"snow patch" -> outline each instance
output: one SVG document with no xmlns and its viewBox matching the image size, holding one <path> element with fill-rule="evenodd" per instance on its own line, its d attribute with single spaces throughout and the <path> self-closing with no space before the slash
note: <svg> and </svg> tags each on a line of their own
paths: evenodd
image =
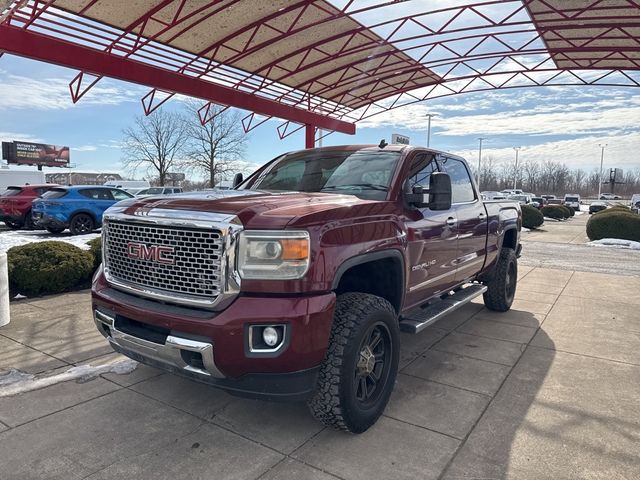
<svg viewBox="0 0 640 480">
<path fill-rule="evenodd" d="M 604 239 L 592 241 L 587 243 L 587 245 L 597 247 L 604 247 L 625 249 L 636 250 L 640 250 L 640 242 L 622 239 L 608 238 L 604 238 Z"/>
<path fill-rule="evenodd" d="M 19 230 L 17 231 L 5 231 L 0 234 L 0 252 L 5 252 L 13 247 L 23 245 L 30 243 L 46 241 L 62 241 L 76 246 L 85 250 L 90 248 L 87 242 L 100 236 L 100 232 L 91 234 L 74 236 L 69 233 L 56 234 L 52 234 L 47 231 L 34 230 L 34 231 L 25 230 L 23 231 Z"/>
<path fill-rule="evenodd" d="M 563 220 L 557 219 L 556 219 L 548 217 L 543 217 L 545 222 L 559 222 Z"/>
<path fill-rule="evenodd" d="M 53 376 L 37 378 L 33 375 L 29 374 L 13 369 L 4 374 L 0 374 L 0 398 L 11 396 L 47 387 L 58 383 L 76 380 L 87 381 L 102 374 L 109 373 L 114 373 L 120 375 L 131 373 L 137 367 L 138 363 L 134 360 L 126 359 L 111 363 L 95 366 L 89 364 L 73 367 L 62 373 Z"/>
<path fill-rule="evenodd" d="M 530 232 L 530 229 L 525 227 L 522 227 L 521 230 L 523 232 Z"/>
</svg>

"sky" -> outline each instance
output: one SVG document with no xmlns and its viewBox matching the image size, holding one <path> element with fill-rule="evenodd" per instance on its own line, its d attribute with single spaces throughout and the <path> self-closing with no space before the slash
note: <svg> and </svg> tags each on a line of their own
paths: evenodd
<svg viewBox="0 0 640 480">
<path fill-rule="evenodd" d="M 551 160 L 563 162 L 572 168 L 582 168 L 589 171 L 599 167 L 601 151 L 598 144 L 606 144 L 604 168 L 640 169 L 640 93 L 636 87 L 559 87 L 529 88 L 466 94 L 411 105 L 369 118 L 357 124 L 356 135 L 331 134 L 323 140 L 325 146 L 355 143 L 379 143 L 382 138 L 389 142 L 392 133 L 406 134 L 414 145 L 425 145 L 427 134 L 426 114 L 432 112 L 431 147 L 461 155 L 476 164 L 478 155 L 478 137 L 484 137 L 483 158 L 490 156 L 497 162 L 512 162 L 515 155 L 513 147 L 519 146 L 521 162 Z M 122 172 L 121 160 L 127 153 L 120 148 L 123 129 L 132 124 L 135 116 L 143 114 L 140 99 L 148 92 L 149 88 L 104 78 L 75 105 L 71 102 L 68 86 L 76 71 L 5 54 L 0 59 L 0 141 L 24 140 L 71 146 L 71 163 L 80 171 Z M 303 130 L 283 140 L 278 139 L 276 128 L 281 122 L 270 120 L 248 134 L 245 161 L 257 166 L 284 152 L 304 148 Z M 182 109 L 181 99 L 171 99 L 165 106 L 170 109 Z"/>
</svg>

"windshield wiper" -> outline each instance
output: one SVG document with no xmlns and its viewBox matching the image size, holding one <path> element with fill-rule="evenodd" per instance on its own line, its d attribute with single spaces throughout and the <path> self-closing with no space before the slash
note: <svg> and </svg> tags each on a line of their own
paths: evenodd
<svg viewBox="0 0 640 480">
<path fill-rule="evenodd" d="M 363 183 L 359 184 L 351 184 L 337 185 L 327 186 L 323 187 L 320 191 L 331 189 L 343 189 L 358 188 L 362 188 L 371 190 L 388 191 L 388 187 L 384 185 L 378 184 L 374 184 Z"/>
</svg>

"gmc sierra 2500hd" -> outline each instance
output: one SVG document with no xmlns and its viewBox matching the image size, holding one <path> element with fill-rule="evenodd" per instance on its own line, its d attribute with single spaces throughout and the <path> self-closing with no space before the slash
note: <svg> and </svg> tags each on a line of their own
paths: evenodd
<svg viewBox="0 0 640 480">
<path fill-rule="evenodd" d="M 103 265 L 94 277 L 92 293 L 95 324 L 115 350 L 141 362 L 220 387 L 233 394 L 271 400 L 307 401 L 312 414 L 325 424 L 352 432 L 363 432 L 378 420 L 389 399 L 398 369 L 400 331 L 416 333 L 481 294 L 489 310 L 507 311 L 515 295 L 521 224 L 520 206 L 514 202 L 483 202 L 462 157 L 423 148 L 382 144 L 378 146 L 327 147 L 287 153 L 268 163 L 232 190 L 126 200 L 106 211 L 103 227 Z"/>
</svg>

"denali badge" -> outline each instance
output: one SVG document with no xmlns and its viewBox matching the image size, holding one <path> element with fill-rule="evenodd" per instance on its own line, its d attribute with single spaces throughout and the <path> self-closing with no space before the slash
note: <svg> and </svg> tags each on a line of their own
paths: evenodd
<svg viewBox="0 0 640 480">
<path fill-rule="evenodd" d="M 176 262 L 172 255 L 174 251 L 174 248 L 169 246 L 149 245 L 139 243 L 129 242 L 127 245 L 127 254 L 129 258 L 144 260 L 163 264 L 172 265 Z"/>
</svg>

